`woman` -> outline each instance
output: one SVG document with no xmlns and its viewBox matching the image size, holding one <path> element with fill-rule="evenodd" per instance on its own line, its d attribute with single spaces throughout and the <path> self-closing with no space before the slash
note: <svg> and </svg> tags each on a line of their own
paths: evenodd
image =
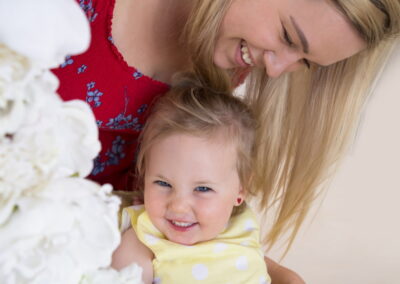
<svg viewBox="0 0 400 284">
<path fill-rule="evenodd" d="M 61 83 L 59 92 L 65 100 L 79 98 L 90 103 L 98 120 L 103 150 L 96 160 L 92 178 L 102 183 L 111 182 L 116 189 L 127 189 L 129 164 L 136 152 L 136 139 L 145 120 L 147 108 L 155 97 L 165 92 L 175 72 L 193 69 L 211 86 L 217 89 L 228 89 L 232 80 L 236 86 L 249 72 L 245 99 L 255 110 L 261 125 L 259 133 L 264 150 L 259 153 L 260 164 L 267 158 L 266 167 L 257 166 L 254 178 L 254 193 L 260 195 L 262 209 L 279 199 L 277 216 L 267 240 L 272 245 L 284 231 L 292 229 L 292 240 L 306 214 L 318 186 L 343 152 L 370 88 L 392 45 L 389 39 L 399 34 L 400 0 L 335 0 L 329 1 L 293 0 L 152 0 L 142 1 L 120 0 L 79 0 L 80 4 L 85 11 L 92 26 L 92 44 L 85 54 L 68 59 L 55 73 L 59 76 Z M 297 214 L 287 214 L 289 208 L 296 208 Z M 269 182 L 264 184 L 265 176 Z"/>
</svg>

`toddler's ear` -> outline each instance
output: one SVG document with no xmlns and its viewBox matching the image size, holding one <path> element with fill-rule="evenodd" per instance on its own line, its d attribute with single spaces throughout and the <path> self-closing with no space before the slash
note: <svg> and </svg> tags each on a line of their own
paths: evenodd
<svg viewBox="0 0 400 284">
<path fill-rule="evenodd" d="M 245 198 L 245 190 L 242 188 L 241 188 L 238 194 L 236 199 L 235 206 L 239 206 L 244 202 Z"/>
</svg>

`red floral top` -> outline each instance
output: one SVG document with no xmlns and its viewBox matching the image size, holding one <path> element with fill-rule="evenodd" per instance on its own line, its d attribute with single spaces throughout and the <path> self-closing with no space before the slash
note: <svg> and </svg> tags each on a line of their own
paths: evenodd
<svg viewBox="0 0 400 284">
<path fill-rule="evenodd" d="M 53 70 L 60 81 L 59 93 L 64 100 L 80 99 L 89 103 L 96 117 L 102 149 L 99 155 L 94 161 L 94 168 L 89 178 L 102 184 L 111 183 L 115 190 L 133 190 L 132 183 L 128 174 L 135 163 L 135 156 L 137 148 L 137 139 L 145 121 L 149 106 L 157 96 L 166 92 L 170 87 L 166 84 L 149 78 L 133 67 L 128 66 L 114 44 L 111 34 L 111 24 L 115 0 L 76 0 L 88 17 L 91 27 L 91 43 L 89 49 L 83 54 L 76 56 L 68 56 L 63 64 L 57 69 Z"/>
</svg>

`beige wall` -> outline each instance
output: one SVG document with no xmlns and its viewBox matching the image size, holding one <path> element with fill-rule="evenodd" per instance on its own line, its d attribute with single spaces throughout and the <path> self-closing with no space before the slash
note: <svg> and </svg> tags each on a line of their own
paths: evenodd
<svg viewBox="0 0 400 284">
<path fill-rule="evenodd" d="M 306 224 L 288 255 L 282 263 L 296 270 L 310 284 L 391 284 L 400 283 L 400 45 L 390 60 L 365 111 L 355 144 L 334 179 L 319 210 Z M 273 256 L 278 255 L 276 251 L 269 254 Z"/>
</svg>

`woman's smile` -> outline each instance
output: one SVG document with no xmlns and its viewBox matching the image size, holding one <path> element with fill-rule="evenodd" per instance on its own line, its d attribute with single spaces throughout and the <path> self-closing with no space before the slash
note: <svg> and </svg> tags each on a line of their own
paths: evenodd
<svg viewBox="0 0 400 284">
<path fill-rule="evenodd" d="M 241 40 L 236 51 L 235 57 L 236 61 L 236 62 L 239 66 L 244 67 L 254 66 L 253 60 L 251 56 L 251 54 L 246 42 L 243 40 Z"/>
</svg>

